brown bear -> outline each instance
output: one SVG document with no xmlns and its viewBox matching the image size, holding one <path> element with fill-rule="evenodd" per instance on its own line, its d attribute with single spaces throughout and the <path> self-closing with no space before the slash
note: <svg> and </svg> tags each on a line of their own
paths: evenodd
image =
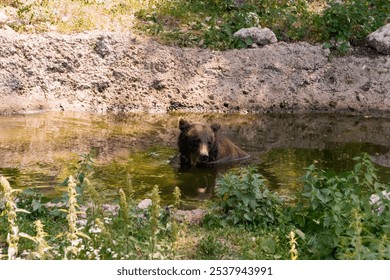
<svg viewBox="0 0 390 280">
<path fill-rule="evenodd" d="M 247 153 L 243 151 L 229 140 L 218 133 L 220 126 L 219 124 L 208 125 L 200 123 L 192 123 L 180 118 L 179 123 L 180 134 L 178 138 L 178 143 L 180 155 L 181 166 L 194 166 L 223 163 L 239 160 L 246 159 L 250 157 Z"/>
</svg>

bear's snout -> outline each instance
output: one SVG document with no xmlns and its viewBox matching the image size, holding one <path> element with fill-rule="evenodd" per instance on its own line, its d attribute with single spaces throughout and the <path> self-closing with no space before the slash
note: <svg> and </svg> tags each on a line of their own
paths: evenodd
<svg viewBox="0 0 390 280">
<path fill-rule="evenodd" d="M 199 148 L 199 156 L 202 163 L 207 162 L 209 157 L 209 153 L 207 145 L 203 144 L 201 144 Z"/>
<path fill-rule="evenodd" d="M 202 155 L 201 158 L 201 162 L 203 162 L 203 163 L 208 161 L 208 155 Z"/>
</svg>

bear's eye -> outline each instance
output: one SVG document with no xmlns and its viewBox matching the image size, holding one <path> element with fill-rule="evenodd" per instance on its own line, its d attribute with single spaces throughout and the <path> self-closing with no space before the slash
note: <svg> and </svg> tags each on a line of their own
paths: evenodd
<svg viewBox="0 0 390 280">
<path fill-rule="evenodd" d="M 201 141 L 201 139 L 197 138 L 193 139 L 191 139 L 191 142 L 194 143 L 199 144 Z"/>
<path fill-rule="evenodd" d="M 206 143 L 210 146 L 212 145 L 212 142 L 210 140 Z"/>
</svg>

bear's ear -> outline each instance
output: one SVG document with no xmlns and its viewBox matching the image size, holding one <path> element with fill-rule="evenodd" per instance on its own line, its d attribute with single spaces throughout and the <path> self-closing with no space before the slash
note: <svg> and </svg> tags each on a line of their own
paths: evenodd
<svg viewBox="0 0 390 280">
<path fill-rule="evenodd" d="M 182 131 L 187 130 L 190 125 L 191 124 L 187 121 L 181 118 L 179 120 L 179 129 Z"/>
<path fill-rule="evenodd" d="M 212 128 L 213 132 L 217 132 L 220 128 L 221 126 L 219 125 L 221 124 L 215 123 L 211 125 L 211 130 Z"/>
</svg>

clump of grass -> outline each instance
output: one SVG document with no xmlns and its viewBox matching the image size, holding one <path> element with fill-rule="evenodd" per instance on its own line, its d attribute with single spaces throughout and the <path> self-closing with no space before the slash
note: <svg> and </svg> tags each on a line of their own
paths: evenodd
<svg viewBox="0 0 390 280">
<path fill-rule="evenodd" d="M 10 23 L 11 27 L 18 31 L 25 32 L 34 32 L 57 31 L 64 33 L 82 32 L 88 30 L 100 29 L 114 31 L 123 31 L 128 30 L 132 27 L 134 20 L 133 13 L 142 7 L 150 7 L 154 1 L 142 0 L 112 0 L 108 1 L 88 0 L 20 0 L 18 1 L 9 1 L 3 4 L 13 6 L 17 10 L 16 17 Z"/>
</svg>

